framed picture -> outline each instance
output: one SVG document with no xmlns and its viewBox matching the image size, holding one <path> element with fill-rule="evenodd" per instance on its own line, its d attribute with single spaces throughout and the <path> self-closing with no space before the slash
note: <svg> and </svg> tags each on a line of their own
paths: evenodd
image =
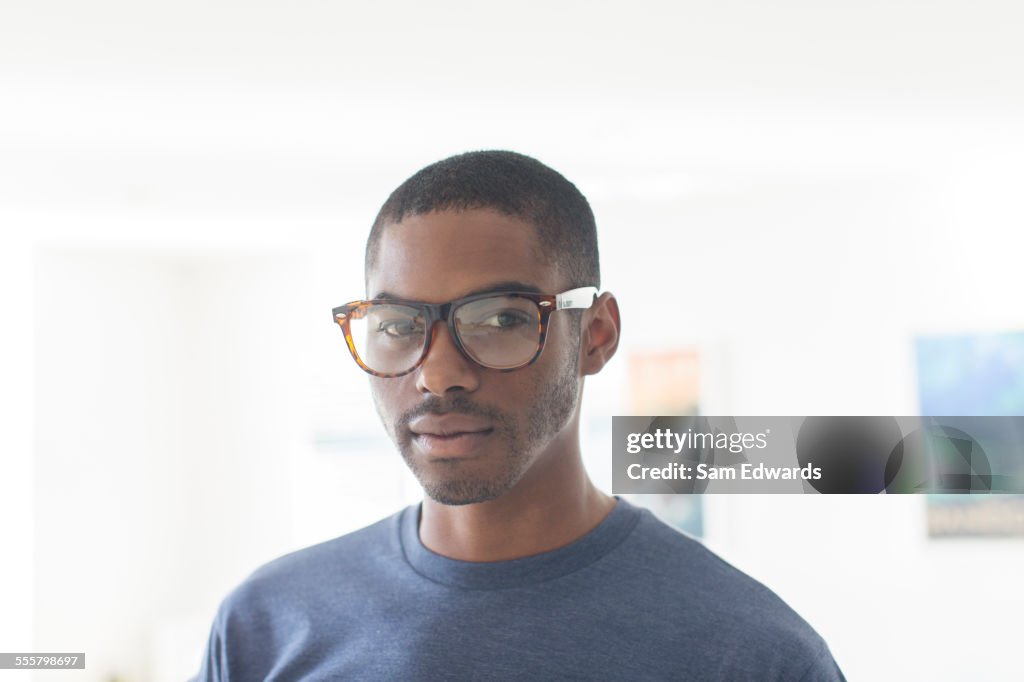
<svg viewBox="0 0 1024 682">
<path fill-rule="evenodd" d="M 631 414 L 657 416 L 694 415 L 699 414 L 700 380 L 700 354 L 697 349 L 682 347 L 630 353 L 628 358 L 629 394 L 629 409 Z M 703 537 L 703 504 L 701 495 L 673 494 L 647 494 L 632 496 L 665 522 L 696 538 Z"/>
<path fill-rule="evenodd" d="M 1000 333 L 919 337 L 915 342 L 920 414 L 949 416 L 1024 415 L 1024 331 Z M 927 515 L 928 535 L 932 538 L 992 537 L 1024 537 L 1024 495 L 1009 494 L 943 495 L 934 494 L 927 497 Z"/>
</svg>

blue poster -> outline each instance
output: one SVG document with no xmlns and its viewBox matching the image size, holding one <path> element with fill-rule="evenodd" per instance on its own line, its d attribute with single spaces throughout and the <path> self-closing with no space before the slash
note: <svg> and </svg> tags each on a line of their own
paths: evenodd
<svg viewBox="0 0 1024 682">
<path fill-rule="evenodd" d="M 920 337 L 915 343 L 920 414 L 947 416 L 1009 416 L 1024 415 L 1024 332 L 1006 332 L 978 335 L 955 335 Z M 930 537 L 1024 537 L 1024 495 L 930 495 L 928 499 L 928 528 Z"/>
</svg>

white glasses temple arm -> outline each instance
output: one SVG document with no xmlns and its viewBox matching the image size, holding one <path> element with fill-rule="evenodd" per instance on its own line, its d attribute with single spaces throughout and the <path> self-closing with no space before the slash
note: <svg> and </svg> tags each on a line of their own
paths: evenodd
<svg viewBox="0 0 1024 682">
<path fill-rule="evenodd" d="M 555 310 L 574 308 L 589 308 L 597 298 L 599 290 L 595 287 L 582 287 L 561 293 L 556 296 L 556 305 Z"/>
</svg>

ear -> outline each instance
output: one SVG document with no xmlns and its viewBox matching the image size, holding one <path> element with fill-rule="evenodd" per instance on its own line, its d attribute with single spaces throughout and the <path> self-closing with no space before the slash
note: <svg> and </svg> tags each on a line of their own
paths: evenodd
<svg viewBox="0 0 1024 682">
<path fill-rule="evenodd" d="M 580 370 L 583 375 L 592 375 L 598 373 L 617 351 L 621 325 L 617 301 L 612 293 L 605 291 L 584 314 L 581 322 L 580 363 Z"/>
</svg>

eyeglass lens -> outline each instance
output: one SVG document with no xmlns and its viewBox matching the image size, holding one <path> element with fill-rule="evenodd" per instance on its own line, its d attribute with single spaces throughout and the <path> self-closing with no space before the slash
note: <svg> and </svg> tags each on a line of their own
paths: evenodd
<svg viewBox="0 0 1024 682">
<path fill-rule="evenodd" d="M 519 297 L 498 295 L 468 302 L 458 307 L 454 313 L 455 328 L 464 349 L 475 361 L 488 368 L 505 369 L 519 367 L 530 361 L 537 351 L 540 335 L 539 308 L 533 300 Z M 379 303 L 364 309 L 363 314 L 351 316 L 349 324 L 357 354 L 370 369 L 383 374 L 401 373 L 412 368 L 420 358 L 428 332 L 423 310 L 401 304 Z"/>
</svg>

